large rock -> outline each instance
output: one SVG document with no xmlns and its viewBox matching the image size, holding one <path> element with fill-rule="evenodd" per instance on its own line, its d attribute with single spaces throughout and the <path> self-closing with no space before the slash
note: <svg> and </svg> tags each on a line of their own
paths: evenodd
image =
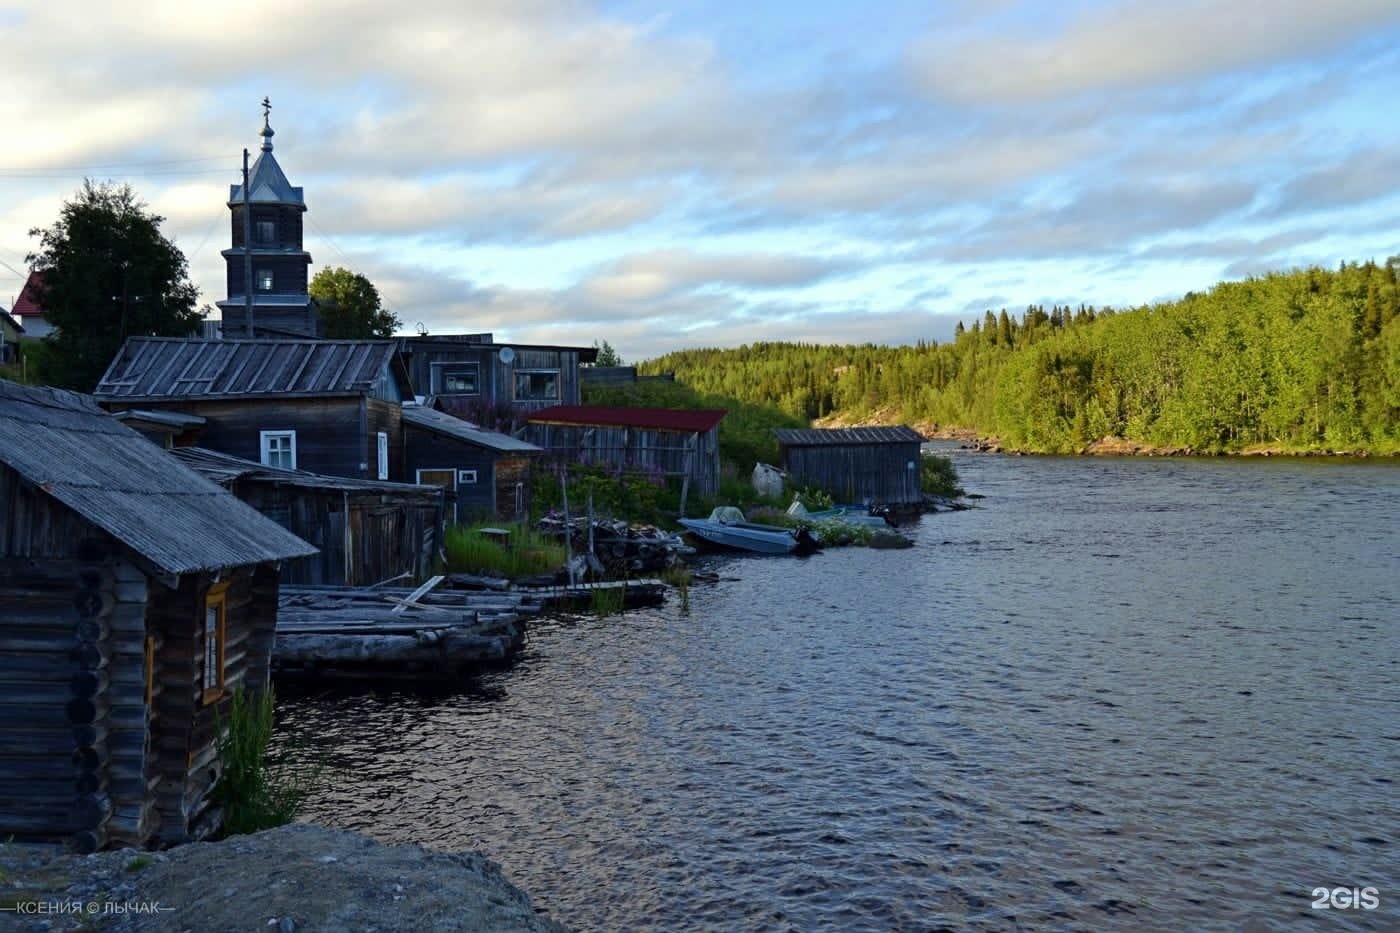
<svg viewBox="0 0 1400 933">
<path fill-rule="evenodd" d="M 97 904 L 94 913 L 24 914 L 18 928 L 40 930 L 99 929 L 143 931 L 483 931 L 562 931 L 565 927 L 535 912 L 527 895 L 507 881 L 496 864 L 475 853 L 437 853 L 418 846 L 388 846 L 353 832 L 300 824 L 212 843 L 196 843 L 153 854 L 127 850 L 78 857 L 37 850 L 28 856 L 16 855 L 21 846 L 9 846 L 3 865 L 10 880 L 7 902 L 30 898 L 52 904 Z M 126 906 L 121 913 L 106 904 Z"/>
</svg>

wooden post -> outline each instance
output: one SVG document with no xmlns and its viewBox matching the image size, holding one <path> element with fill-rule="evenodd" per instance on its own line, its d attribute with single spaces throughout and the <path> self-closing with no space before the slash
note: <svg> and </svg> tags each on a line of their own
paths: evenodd
<svg viewBox="0 0 1400 933">
<path fill-rule="evenodd" d="M 567 478 L 568 470 L 566 465 L 561 476 L 561 492 L 565 532 L 566 564 L 568 576 L 568 582 L 571 587 L 576 583 L 572 559 L 572 550 L 571 543 L 572 533 L 567 494 Z"/>
</svg>

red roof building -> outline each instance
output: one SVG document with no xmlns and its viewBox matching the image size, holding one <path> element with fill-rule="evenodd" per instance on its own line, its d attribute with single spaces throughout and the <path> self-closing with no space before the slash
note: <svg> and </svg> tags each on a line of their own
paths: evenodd
<svg viewBox="0 0 1400 933">
<path fill-rule="evenodd" d="M 541 409 L 529 414 L 526 435 L 528 440 L 558 458 L 650 471 L 667 478 L 688 479 L 691 488 L 704 495 L 716 495 L 719 485 L 718 425 L 728 412 L 721 410 L 690 410 L 566 405 Z"/>
<path fill-rule="evenodd" d="M 15 300 L 10 312 L 22 325 L 25 337 L 33 339 L 45 337 L 54 330 L 47 320 L 46 313 L 39 301 L 43 286 L 43 271 L 32 271 L 24 286 Z"/>
</svg>

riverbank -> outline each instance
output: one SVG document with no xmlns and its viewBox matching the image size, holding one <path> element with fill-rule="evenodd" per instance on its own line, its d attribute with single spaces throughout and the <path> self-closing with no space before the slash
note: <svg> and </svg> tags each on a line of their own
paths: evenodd
<svg viewBox="0 0 1400 933">
<path fill-rule="evenodd" d="M 18 917 L 18 924 L 4 923 L 6 929 L 63 931 L 100 929 L 118 931 L 334 931 L 351 930 L 524 931 L 557 933 L 566 927 L 535 912 L 529 896 L 509 882 L 496 864 L 476 853 L 439 853 L 414 845 L 384 845 L 357 833 L 301 823 L 214 843 L 196 843 L 161 852 L 121 850 L 82 856 L 69 854 L 60 846 L 0 844 L 0 908 Z"/>
</svg>

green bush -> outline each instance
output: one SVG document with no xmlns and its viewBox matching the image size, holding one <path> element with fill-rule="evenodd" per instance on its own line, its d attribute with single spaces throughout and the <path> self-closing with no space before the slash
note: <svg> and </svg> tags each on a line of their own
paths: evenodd
<svg viewBox="0 0 1400 933">
<path fill-rule="evenodd" d="M 293 820 L 321 778 L 322 769 L 302 763 L 289 753 L 274 754 L 268 751 L 273 729 L 274 696 L 271 688 L 250 696 L 240 685 L 231 696 L 226 719 L 220 715 L 218 749 L 221 771 L 213 798 L 223 807 L 223 830 L 226 835 L 246 834 L 286 824 Z"/>
<path fill-rule="evenodd" d="M 949 458 L 926 454 L 921 457 L 920 479 L 922 492 L 927 495 L 955 498 L 964 495 L 964 491 L 958 484 L 958 477 L 955 467 Z"/>
</svg>

